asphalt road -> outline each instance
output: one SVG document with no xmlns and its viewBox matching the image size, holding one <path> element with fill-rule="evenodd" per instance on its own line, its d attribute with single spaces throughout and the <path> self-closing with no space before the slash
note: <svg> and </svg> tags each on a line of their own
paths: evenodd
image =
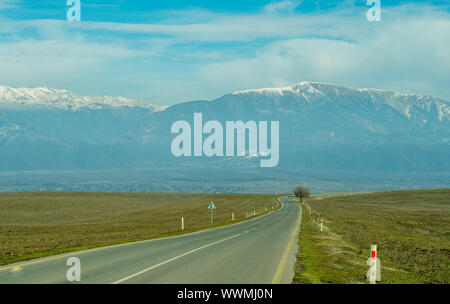
<svg viewBox="0 0 450 304">
<path fill-rule="evenodd" d="M 293 269 L 297 250 L 301 216 L 301 207 L 286 197 L 282 199 L 283 207 L 266 215 L 247 221 L 227 226 L 174 237 L 111 246 L 53 256 L 0 267 L 0 283 L 67 283 L 66 273 L 70 266 L 65 265 L 70 256 L 79 258 L 81 265 L 81 283 L 113 283 L 117 284 L 152 283 L 209 283 L 290 283 L 294 274 Z"/>
</svg>

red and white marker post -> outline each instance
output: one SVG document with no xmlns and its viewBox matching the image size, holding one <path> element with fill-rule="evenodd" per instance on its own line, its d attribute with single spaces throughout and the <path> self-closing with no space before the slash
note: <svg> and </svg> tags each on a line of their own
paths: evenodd
<svg viewBox="0 0 450 304">
<path fill-rule="evenodd" d="M 377 245 L 371 245 L 371 257 L 369 275 L 369 280 L 370 284 L 376 284 L 376 280 L 377 274 L 376 276 L 377 266 L 377 259 L 376 255 L 377 251 Z"/>
<path fill-rule="evenodd" d="M 320 231 L 323 231 L 323 219 L 321 219 L 321 222 Z"/>
<path fill-rule="evenodd" d="M 367 280 L 372 284 L 376 284 L 377 281 L 381 281 L 381 264 L 380 260 L 377 256 L 377 245 L 371 245 L 371 253 L 370 258 L 368 258 L 366 263 L 369 268 L 366 275 Z"/>
</svg>

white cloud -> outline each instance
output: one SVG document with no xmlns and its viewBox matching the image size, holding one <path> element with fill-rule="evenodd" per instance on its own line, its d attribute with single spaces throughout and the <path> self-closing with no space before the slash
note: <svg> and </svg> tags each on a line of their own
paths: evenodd
<svg viewBox="0 0 450 304">
<path fill-rule="evenodd" d="M 284 86 L 305 80 L 330 82 L 352 87 L 371 87 L 416 93 L 426 93 L 450 99 L 450 56 L 450 13 L 427 6 L 410 5 L 383 9 L 383 22 L 369 24 L 365 17 L 366 8 L 346 8 L 319 14 L 276 14 L 265 12 L 252 15 L 230 15 L 191 10 L 184 15 L 185 25 L 166 22 L 181 12 L 167 12 L 166 21 L 158 24 L 129 24 L 94 22 L 71 23 L 53 20 L 10 21 L 0 20 L 0 26 L 8 38 L 0 41 L 0 84 L 21 86 L 44 85 L 70 89 L 85 95 L 122 95 L 135 98 L 150 98 L 153 103 L 171 103 L 194 99 L 211 99 L 236 90 L 272 86 Z M 31 28 L 37 37 L 26 38 Z"/>
<path fill-rule="evenodd" d="M 450 88 L 444 83 L 450 83 L 450 58 L 448 54 L 450 50 L 450 18 L 442 19 L 426 18 L 418 20 L 412 17 L 408 20 L 402 19 L 374 30 L 370 35 L 358 37 L 356 42 L 327 39 L 307 38 L 287 39 L 271 43 L 260 50 L 254 57 L 215 63 L 204 66 L 198 71 L 202 81 L 208 83 L 207 87 L 218 86 L 226 78 L 228 86 L 224 91 L 262 87 L 283 86 L 305 80 L 330 82 L 352 87 L 373 87 L 421 94 L 426 93 L 439 96 L 450 100 Z"/>
<path fill-rule="evenodd" d="M 11 9 L 15 9 L 20 7 L 22 3 L 22 0 L 0 0 L 0 10 Z"/>
<path fill-rule="evenodd" d="M 283 0 L 281 1 L 272 1 L 264 7 L 264 11 L 270 13 L 287 12 L 292 13 L 295 9 L 301 5 L 302 1 L 300 0 Z"/>
</svg>

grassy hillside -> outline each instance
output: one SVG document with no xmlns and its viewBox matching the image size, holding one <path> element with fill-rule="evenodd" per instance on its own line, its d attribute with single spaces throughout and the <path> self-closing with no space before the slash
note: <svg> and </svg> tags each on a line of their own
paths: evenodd
<svg viewBox="0 0 450 304">
<path fill-rule="evenodd" d="M 450 190 L 425 190 L 423 191 L 405 191 L 377 192 L 369 194 L 329 197 L 323 196 L 310 199 L 307 203 L 312 208 L 312 215 L 304 208 L 299 252 L 294 283 L 366 283 L 365 276 L 368 269 L 366 262 L 370 255 L 370 244 L 378 245 L 378 256 L 381 262 L 381 283 L 450 283 Z M 324 218 L 324 231 L 320 232 L 320 218 Z"/>
<path fill-rule="evenodd" d="M 236 221 L 253 216 L 253 209 L 259 215 L 272 208 L 275 204 L 276 199 L 275 195 L 209 194 L 104 193 L 0 193 L 0 265 L 47 255 L 97 246 L 164 236 L 181 233 L 181 217 L 185 217 L 185 232 L 194 231 L 208 227 L 210 223 L 210 213 L 207 208 L 210 201 L 214 201 L 217 208 L 214 212 L 214 225 L 222 225 L 231 222 L 232 211 Z"/>
</svg>

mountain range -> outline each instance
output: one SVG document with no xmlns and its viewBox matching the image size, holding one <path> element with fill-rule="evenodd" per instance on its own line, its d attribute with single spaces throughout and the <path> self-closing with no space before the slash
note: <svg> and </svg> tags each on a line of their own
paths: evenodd
<svg viewBox="0 0 450 304">
<path fill-rule="evenodd" d="M 170 145 L 174 135 L 170 133 L 171 124 L 178 120 L 193 121 L 193 113 L 203 113 L 203 120 L 234 121 L 280 121 L 280 159 L 278 167 L 272 169 L 300 172 L 304 170 L 319 170 L 367 172 L 450 172 L 450 103 L 440 98 L 423 95 L 403 94 L 375 89 L 352 89 L 330 84 L 311 82 L 302 82 L 289 87 L 256 89 L 234 92 L 213 100 L 200 100 L 181 103 L 170 106 L 157 106 L 127 98 L 106 96 L 100 97 L 79 96 L 69 91 L 46 88 L 11 88 L 0 85 L 0 170 L 8 171 L 39 170 L 89 170 L 153 168 L 208 168 L 212 167 L 244 170 L 257 168 L 258 158 L 222 158 L 177 158 L 171 155 Z"/>
</svg>

